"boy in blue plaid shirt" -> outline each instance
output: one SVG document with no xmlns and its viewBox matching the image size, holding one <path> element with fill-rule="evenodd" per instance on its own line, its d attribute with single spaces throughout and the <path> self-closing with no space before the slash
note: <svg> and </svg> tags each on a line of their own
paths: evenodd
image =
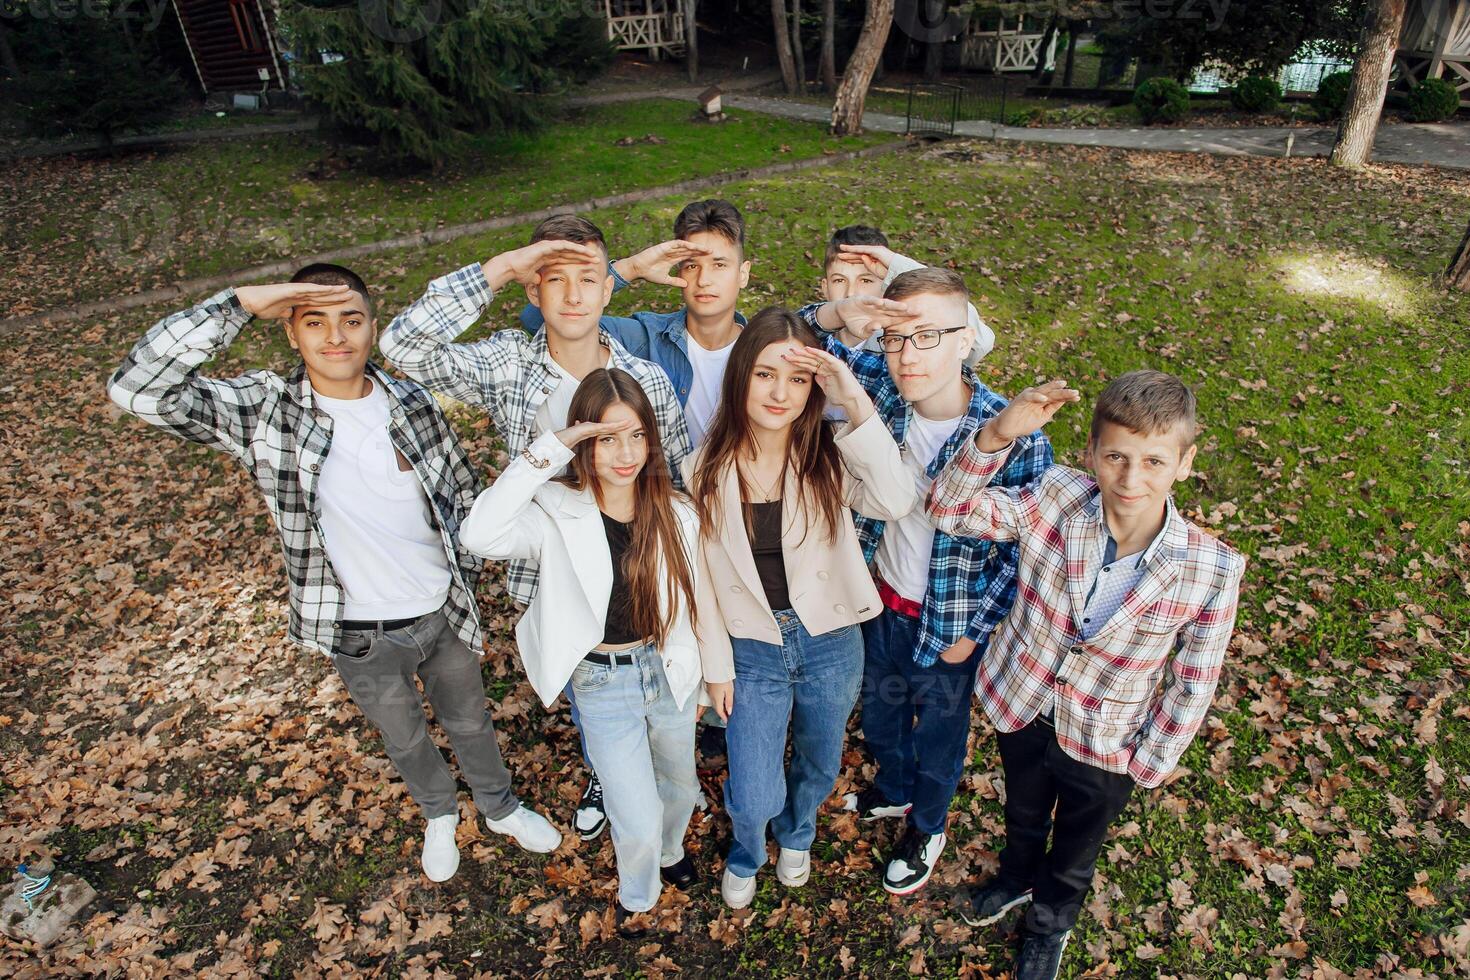
<svg viewBox="0 0 1470 980">
<path fill-rule="evenodd" d="M 857 527 L 886 609 L 864 625 L 865 656 L 861 719 L 865 742 L 878 767 L 874 785 L 848 797 L 844 804 L 864 821 L 906 816 L 906 830 L 884 870 L 884 888 L 892 894 L 907 895 L 925 886 L 945 846 L 948 810 L 966 762 L 971 696 L 977 666 L 990 632 L 1006 615 L 1016 596 L 1015 547 L 936 532 L 923 516 L 888 523 L 859 517 Z M 1007 403 L 979 381 L 966 362 L 975 342 L 965 285 L 956 273 L 943 268 L 922 268 L 896 275 L 881 298 L 858 296 L 802 309 L 803 316 L 826 333 L 829 350 L 845 358 L 874 401 L 924 493 L 945 464 Z M 1047 438 L 1039 432 L 1019 441 L 997 483 L 1026 486 L 1053 463 Z M 882 354 L 861 349 L 876 336 Z"/>
</svg>

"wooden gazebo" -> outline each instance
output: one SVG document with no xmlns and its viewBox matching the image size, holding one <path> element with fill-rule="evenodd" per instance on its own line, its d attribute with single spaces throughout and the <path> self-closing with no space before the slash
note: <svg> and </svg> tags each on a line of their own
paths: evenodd
<svg viewBox="0 0 1470 980">
<path fill-rule="evenodd" d="M 1042 58 L 1047 69 L 1054 67 L 1057 32 L 1053 32 L 1051 39 L 1044 49 L 1046 18 L 1023 12 L 1009 14 L 1005 8 L 980 8 L 972 13 L 963 33 L 959 37 L 961 67 L 996 72 L 1032 71 Z"/>
<path fill-rule="evenodd" d="M 1413 85 L 1429 78 L 1442 78 L 1455 86 L 1460 95 L 1461 107 L 1470 106 L 1470 0 L 1409 0 L 1405 12 L 1396 59 L 1402 84 Z"/>
<path fill-rule="evenodd" d="M 684 55 L 686 45 L 684 4 L 689 0 L 604 0 L 608 38 L 620 50 L 647 50 L 655 60 L 664 56 L 676 57 Z"/>
</svg>

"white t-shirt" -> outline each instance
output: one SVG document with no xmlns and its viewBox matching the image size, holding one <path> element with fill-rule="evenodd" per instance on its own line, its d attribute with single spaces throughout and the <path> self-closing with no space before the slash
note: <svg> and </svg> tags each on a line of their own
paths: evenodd
<svg viewBox="0 0 1470 980">
<path fill-rule="evenodd" d="M 567 427 L 569 421 L 568 416 L 571 403 L 580 385 L 580 381 L 553 360 L 549 362 L 556 385 L 538 410 L 535 421 L 535 432 L 532 439 L 548 432 L 557 432 Z"/>
<path fill-rule="evenodd" d="M 690 336 L 687 341 L 687 351 L 692 367 L 693 377 L 685 408 L 685 414 L 691 440 L 691 448 L 696 449 L 700 446 L 713 418 L 720 399 L 723 377 L 735 342 L 713 351 L 706 349 Z"/>
<path fill-rule="evenodd" d="M 415 472 L 401 471 L 389 433 L 390 407 L 386 392 L 370 378 L 372 393 L 360 399 L 342 400 L 314 393 L 316 406 L 333 419 L 331 446 L 320 473 L 317 489 L 324 545 L 335 574 L 344 591 L 344 620 L 382 620 L 412 618 L 440 609 L 447 597 L 452 577 L 443 541 L 431 518 L 431 505 Z"/>
<path fill-rule="evenodd" d="M 929 568 L 935 530 L 925 515 L 924 507 L 918 507 L 900 520 L 887 522 L 875 556 L 877 572 L 888 585 L 903 598 L 916 602 L 924 601 L 929 582 Z M 904 460 L 913 475 L 922 496 L 927 494 L 931 482 L 925 471 L 960 424 L 964 416 L 943 420 L 928 420 L 913 410 L 906 428 Z"/>
</svg>

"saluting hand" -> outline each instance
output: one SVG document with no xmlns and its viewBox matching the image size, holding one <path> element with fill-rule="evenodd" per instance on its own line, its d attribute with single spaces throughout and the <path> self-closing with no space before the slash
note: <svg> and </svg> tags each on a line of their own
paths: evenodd
<svg viewBox="0 0 1470 980">
<path fill-rule="evenodd" d="M 997 452 L 1016 439 L 1034 432 L 1049 423 L 1063 405 L 1080 400 L 1080 392 L 1067 386 L 1066 381 L 1054 380 L 1041 385 L 1027 388 L 1012 399 L 1002 411 L 990 420 L 977 435 L 977 445 L 983 452 Z"/>
<path fill-rule="evenodd" d="M 544 240 L 500 254 L 484 263 L 484 275 L 492 290 L 498 291 L 511 281 L 527 284 L 535 283 L 542 269 L 548 266 L 563 264 L 581 264 L 597 261 L 603 253 L 595 246 L 562 240 Z"/>
<path fill-rule="evenodd" d="M 682 289 L 688 285 L 686 280 L 667 271 L 672 267 L 681 266 L 687 259 L 709 255 L 710 249 L 685 240 L 673 239 L 647 248 L 614 264 L 619 275 L 631 282 L 640 279 L 656 284 L 675 286 Z"/>
<path fill-rule="evenodd" d="M 781 356 L 794 367 L 811 372 L 814 378 L 832 404 L 843 409 L 854 426 L 862 424 L 874 410 L 872 401 L 845 362 L 818 348 L 793 346 Z"/>
<path fill-rule="evenodd" d="M 567 448 L 573 449 L 584 440 L 612 434 L 630 429 L 636 424 L 633 419 L 621 419 L 611 422 L 579 422 L 557 432 L 556 436 Z"/>
<path fill-rule="evenodd" d="M 242 307 L 254 316 L 266 319 L 285 318 L 295 306 L 313 304 L 332 305 L 347 302 L 352 298 L 353 289 L 346 285 L 330 285 L 310 283 L 280 283 L 265 285 L 235 287 L 234 293 Z"/>
<path fill-rule="evenodd" d="M 859 245 L 841 244 L 839 248 L 838 260 L 846 263 L 863 265 L 868 272 L 886 278 L 896 254 L 889 247 L 878 245 Z"/>
</svg>

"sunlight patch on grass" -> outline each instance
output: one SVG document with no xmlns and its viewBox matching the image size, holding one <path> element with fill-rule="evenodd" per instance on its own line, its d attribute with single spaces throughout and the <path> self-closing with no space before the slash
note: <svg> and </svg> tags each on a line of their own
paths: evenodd
<svg viewBox="0 0 1470 980">
<path fill-rule="evenodd" d="M 1419 306 L 1413 287 L 1404 276 L 1354 256 L 1340 254 L 1298 253 L 1279 257 L 1275 263 L 1287 291 L 1301 295 L 1350 299 L 1377 306 L 1386 313 L 1403 314 L 1415 312 Z"/>
</svg>

